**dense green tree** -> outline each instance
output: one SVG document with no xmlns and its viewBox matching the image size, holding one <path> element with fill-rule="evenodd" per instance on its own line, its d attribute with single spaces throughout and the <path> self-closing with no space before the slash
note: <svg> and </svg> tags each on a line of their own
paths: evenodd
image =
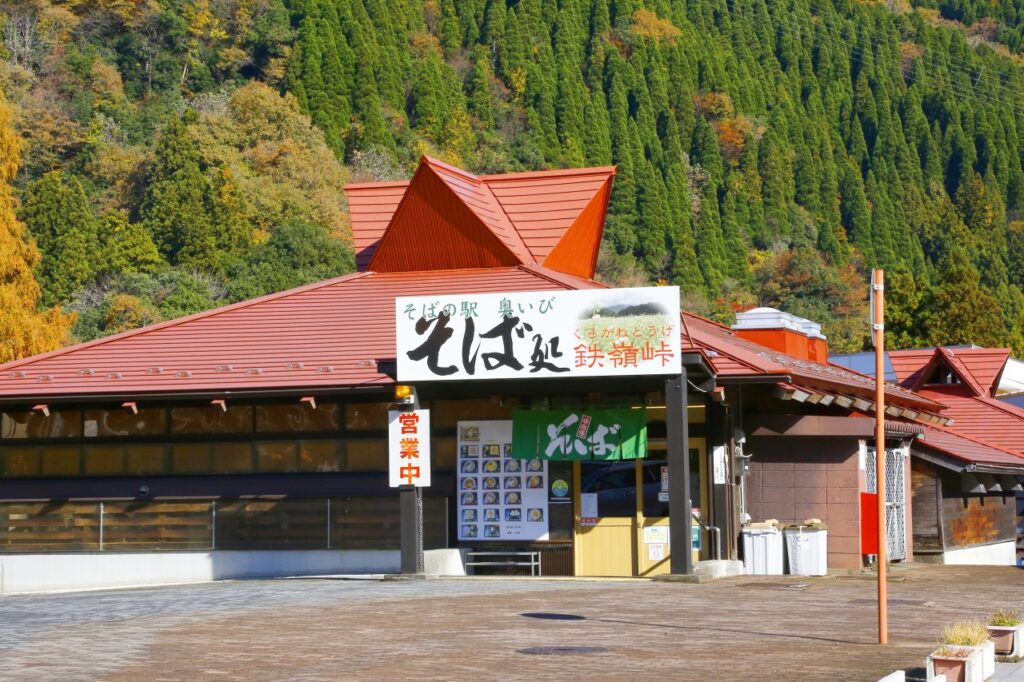
<svg viewBox="0 0 1024 682">
<path fill-rule="evenodd" d="M 291 223 L 277 227 L 268 241 L 254 248 L 245 259 L 234 267 L 229 282 L 229 295 L 236 300 L 254 297 L 341 275 L 354 270 L 354 257 L 351 249 L 342 242 L 327 235 L 319 226 L 302 223 Z"/>
<path fill-rule="evenodd" d="M 75 177 L 68 177 L 61 171 L 51 171 L 28 187 L 20 215 L 42 253 L 42 259 L 36 273 L 43 290 L 43 305 L 68 302 L 71 296 L 89 282 L 97 270 L 96 255 L 99 251 L 96 220 L 82 186 Z"/>
<path fill-rule="evenodd" d="M 113 328 L 177 311 L 221 301 L 226 278 L 272 239 L 279 226 L 307 222 L 344 241 L 349 230 L 342 188 L 350 162 L 361 179 L 401 177 L 426 152 L 481 173 L 593 164 L 617 166 L 600 263 L 608 281 L 640 283 L 667 279 L 682 283 L 702 311 L 727 320 L 732 306 L 746 305 L 772 286 L 763 273 L 794 284 L 800 271 L 849 286 L 875 264 L 893 274 L 902 343 L 933 343 L 938 327 L 924 323 L 941 280 L 966 271 L 949 263 L 957 247 L 1001 310 L 997 319 L 978 311 L 1003 342 L 1023 345 L 1024 283 L 1019 218 L 1024 207 L 1024 67 L 991 42 L 1021 51 L 1019 0 L 986 4 L 973 0 L 913 0 L 949 20 L 975 24 L 973 37 L 929 11 L 874 3 L 623 0 L 439 0 L 427 3 L 377 0 L 265 0 L 258 3 L 42 3 L 47 24 L 29 45 L 8 41 L 0 85 L 14 102 L 26 154 L 14 193 L 26 198 L 47 172 L 57 170 L 83 187 L 89 215 L 107 215 L 99 230 L 128 231 L 132 266 L 90 258 L 93 273 L 67 272 L 45 253 L 37 273 L 54 272 L 92 293 L 75 301 L 108 301 L 109 319 L 79 306 L 91 329 Z M 778 296 L 778 303 L 819 316 L 848 346 L 859 338 L 852 305 L 813 307 L 807 300 Z M 144 289 L 93 292 L 92 280 L 161 279 L 171 272 L 181 305 Z M 171 270 L 116 274 L 156 266 L 138 231 L 141 224 Z M 121 248 L 109 240 L 97 248 L 109 255 Z M 786 267 L 765 266 L 792 252 Z M 266 270 L 266 281 L 292 281 Z M 47 291 L 48 302 L 72 295 Z"/>
</svg>

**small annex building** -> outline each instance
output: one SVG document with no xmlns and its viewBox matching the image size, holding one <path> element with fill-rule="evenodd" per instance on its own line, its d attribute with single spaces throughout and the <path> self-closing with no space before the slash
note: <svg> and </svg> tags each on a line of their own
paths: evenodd
<svg viewBox="0 0 1024 682">
<path fill-rule="evenodd" d="M 1024 544 L 1019 530 L 1024 522 L 1024 502 L 1020 464 L 1024 455 L 1024 410 L 1000 397 L 1016 386 L 1013 378 L 1006 375 L 1010 362 L 1010 349 L 989 349 L 967 345 L 921 349 L 893 350 L 886 353 L 886 378 L 944 405 L 942 413 L 951 423 L 923 425 L 922 432 L 912 443 L 913 546 L 918 559 L 947 563 L 1020 564 L 1024 559 Z M 862 354 L 833 358 L 836 362 L 870 371 Z"/>
<path fill-rule="evenodd" d="M 0 592 L 106 585 L 115 574 L 122 585 L 297 573 L 388 573 L 400 570 L 400 497 L 388 481 L 388 416 L 396 388 L 396 298 L 602 290 L 594 276 L 614 167 L 478 176 L 425 157 L 410 181 L 348 185 L 358 272 L 1 365 L 0 369 Z M 421 406 L 429 411 L 433 476 L 423 506 L 424 545 L 431 561 L 464 564 L 473 551 L 530 553 L 544 575 L 654 575 L 705 560 L 740 559 L 739 528 L 748 518 L 823 519 L 829 526 L 829 565 L 850 570 L 862 567 L 860 495 L 870 489 L 866 463 L 875 388 L 872 378 L 829 362 L 820 329 L 767 315 L 746 317 L 734 330 L 683 311 L 678 321 L 682 374 L 560 379 L 531 377 L 529 370 L 502 381 L 425 381 L 414 386 Z M 518 422 L 607 414 L 638 424 L 628 457 L 524 459 L 508 456 Z M 890 383 L 887 394 L 887 448 L 904 453 L 921 433 L 939 443 L 950 422 L 939 399 Z M 494 434 L 494 463 L 478 459 L 482 471 L 467 472 L 465 458 L 484 432 Z M 504 535 L 504 524 L 535 519 L 544 530 L 526 538 Z M 910 505 L 894 528 L 912 559 Z M 965 455 L 959 442 L 950 457 L 980 462 L 999 448 Z M 516 512 L 515 503 L 536 482 L 535 505 Z M 493 536 L 487 528 L 486 492 L 495 493 Z M 904 492 L 910 497 L 910 458 L 903 458 Z M 485 466 L 497 467 L 493 491 L 487 489 Z"/>
</svg>

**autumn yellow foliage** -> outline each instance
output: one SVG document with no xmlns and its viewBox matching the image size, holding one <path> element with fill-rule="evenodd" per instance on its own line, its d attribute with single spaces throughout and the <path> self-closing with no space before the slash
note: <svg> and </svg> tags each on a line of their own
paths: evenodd
<svg viewBox="0 0 1024 682">
<path fill-rule="evenodd" d="M 74 316 L 62 314 L 57 308 L 41 312 L 35 308 L 41 291 L 31 271 L 40 259 L 38 250 L 27 234 L 24 225 L 17 220 L 15 213 L 15 202 L 10 185 L 17 172 L 20 161 L 20 149 L 19 140 L 12 123 L 12 112 L 4 96 L 0 91 L 0 363 L 54 349 L 66 343 Z"/>
<path fill-rule="evenodd" d="M 656 41 L 665 40 L 671 42 L 681 35 L 681 30 L 669 20 L 658 17 L 655 13 L 645 9 L 639 9 L 633 15 L 632 32 L 638 36 Z"/>
</svg>

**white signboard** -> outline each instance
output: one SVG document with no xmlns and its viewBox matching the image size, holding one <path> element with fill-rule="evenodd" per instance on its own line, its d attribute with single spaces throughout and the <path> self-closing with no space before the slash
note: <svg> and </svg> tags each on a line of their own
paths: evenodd
<svg viewBox="0 0 1024 682">
<path fill-rule="evenodd" d="M 397 379 L 401 382 L 546 377 L 565 377 L 679 374 L 681 369 L 679 287 L 638 288 L 444 295 L 396 298 Z"/>
<path fill-rule="evenodd" d="M 547 462 L 536 459 L 512 459 L 512 421 L 497 421 L 459 421 L 458 426 L 458 537 L 459 541 L 500 540 L 537 541 L 548 539 L 549 527 L 547 489 Z"/>
<path fill-rule="evenodd" d="M 580 516 L 586 518 L 595 518 L 599 517 L 598 498 L 598 493 L 580 493 Z"/>
<path fill-rule="evenodd" d="M 431 483 L 430 438 L 430 425 L 429 410 L 396 411 L 389 411 L 389 485 L 394 488 L 403 485 L 412 485 L 418 487 L 429 487 Z"/>
<path fill-rule="evenodd" d="M 715 484 L 725 484 L 727 481 L 727 450 L 725 446 L 715 446 L 713 449 L 713 479 Z"/>
</svg>

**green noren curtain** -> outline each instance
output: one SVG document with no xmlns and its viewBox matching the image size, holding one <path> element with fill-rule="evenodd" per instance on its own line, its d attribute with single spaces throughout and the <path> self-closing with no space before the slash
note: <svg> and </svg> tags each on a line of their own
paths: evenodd
<svg viewBox="0 0 1024 682">
<path fill-rule="evenodd" d="M 525 410 L 516 411 L 513 417 L 513 457 L 520 459 L 564 460 L 625 460 L 641 458 L 645 455 L 647 446 L 646 415 L 643 409 L 582 409 L 576 410 L 535 411 Z"/>
</svg>

